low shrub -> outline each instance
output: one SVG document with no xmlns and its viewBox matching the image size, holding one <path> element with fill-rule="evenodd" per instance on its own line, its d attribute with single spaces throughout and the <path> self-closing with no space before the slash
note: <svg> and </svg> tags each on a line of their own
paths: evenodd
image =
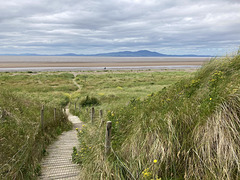
<svg viewBox="0 0 240 180">
<path fill-rule="evenodd" d="M 96 105 L 100 105 L 100 101 L 95 97 L 92 97 L 86 96 L 86 98 L 81 101 L 80 104 L 82 107 L 91 106 Z"/>
</svg>

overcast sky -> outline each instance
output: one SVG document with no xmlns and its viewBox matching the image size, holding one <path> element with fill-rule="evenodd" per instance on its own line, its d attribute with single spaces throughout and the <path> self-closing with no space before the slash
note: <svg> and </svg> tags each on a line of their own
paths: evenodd
<svg viewBox="0 0 240 180">
<path fill-rule="evenodd" d="M 238 49 L 240 45 L 240 0 L 0 0 L 0 54 L 13 53 L 34 53 L 45 54 L 68 53 L 89 54 L 130 50 L 130 51 L 145 50 L 155 51 L 168 54 L 197 54 L 224 55 Z"/>
</svg>

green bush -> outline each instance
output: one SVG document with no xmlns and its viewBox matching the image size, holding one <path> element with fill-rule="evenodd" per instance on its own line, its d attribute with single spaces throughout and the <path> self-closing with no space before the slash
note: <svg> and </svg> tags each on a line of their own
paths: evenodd
<svg viewBox="0 0 240 180">
<path fill-rule="evenodd" d="M 96 97 L 92 97 L 86 96 L 86 98 L 81 101 L 80 104 L 82 107 L 90 106 L 95 105 L 100 105 L 100 102 Z"/>
</svg>

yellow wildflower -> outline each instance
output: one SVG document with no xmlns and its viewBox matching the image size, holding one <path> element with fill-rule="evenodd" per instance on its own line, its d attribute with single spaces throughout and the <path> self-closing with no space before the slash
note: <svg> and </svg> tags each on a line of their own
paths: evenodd
<svg viewBox="0 0 240 180">
<path fill-rule="evenodd" d="M 148 176 L 148 174 L 150 173 L 146 172 L 145 171 L 144 176 Z"/>
<path fill-rule="evenodd" d="M 210 98 L 210 102 L 212 99 L 213 98 Z"/>
<path fill-rule="evenodd" d="M 119 86 L 118 85 L 117 89 L 122 90 L 123 88 Z"/>
<path fill-rule="evenodd" d="M 155 158 L 153 162 L 156 163 L 157 163 L 157 160 Z"/>
<path fill-rule="evenodd" d="M 75 129 L 78 131 L 78 128 Z"/>
<path fill-rule="evenodd" d="M 150 171 L 149 173 L 149 168 L 145 169 L 142 173 L 143 177 L 146 178 L 150 177 L 152 175 Z"/>
</svg>

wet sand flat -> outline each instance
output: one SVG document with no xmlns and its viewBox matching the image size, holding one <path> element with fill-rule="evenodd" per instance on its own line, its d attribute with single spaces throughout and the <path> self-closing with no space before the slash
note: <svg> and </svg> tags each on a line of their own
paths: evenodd
<svg viewBox="0 0 240 180">
<path fill-rule="evenodd" d="M 139 66 L 166 66 L 193 65 L 198 66 L 203 64 L 204 62 L 209 61 L 210 58 L 206 57 L 201 58 L 199 57 L 195 57 L 191 58 L 187 57 L 148 57 L 132 57 L 128 58 L 124 57 L 70 57 L 40 56 L 32 56 L 34 57 L 29 56 L 23 57 L 25 56 L 0 56 L 0 68 L 11 68 L 44 67 L 125 67 L 132 66 L 130 67 Z"/>
<path fill-rule="evenodd" d="M 197 61 L 199 62 L 130 62 L 112 63 L 94 63 L 90 62 L 86 63 L 66 62 L 60 62 L 62 63 L 56 62 L 57 63 L 46 62 L 42 63 L 38 62 L 34 63 L 24 62 L 19 63 L 15 62 L 7 63 L 9 62 L 0 63 L 0 68 L 11 68 L 30 67 L 115 67 L 134 66 L 166 66 L 185 65 L 201 65 L 205 62 Z"/>
</svg>

